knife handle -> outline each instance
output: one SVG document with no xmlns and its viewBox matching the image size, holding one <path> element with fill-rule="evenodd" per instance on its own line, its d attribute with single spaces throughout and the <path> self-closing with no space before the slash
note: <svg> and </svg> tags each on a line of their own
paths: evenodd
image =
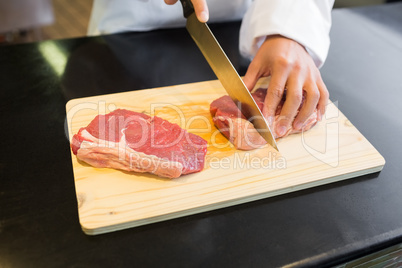
<svg viewBox="0 0 402 268">
<path fill-rule="evenodd" d="M 191 4 L 191 0 L 180 0 L 181 4 L 182 4 L 184 17 L 187 18 L 194 12 L 194 8 L 192 2 Z"/>
</svg>

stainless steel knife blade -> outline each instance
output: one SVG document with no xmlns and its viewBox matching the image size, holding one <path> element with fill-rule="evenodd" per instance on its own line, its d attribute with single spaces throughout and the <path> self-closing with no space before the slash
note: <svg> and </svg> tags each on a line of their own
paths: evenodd
<svg viewBox="0 0 402 268">
<path fill-rule="evenodd" d="M 244 116 L 251 122 L 262 137 L 274 148 L 279 152 L 275 139 L 272 134 L 268 124 L 243 81 L 221 47 L 206 23 L 201 23 L 197 18 L 190 0 L 181 0 L 183 7 L 184 15 L 187 19 L 186 28 L 206 59 L 210 66 L 228 94 L 239 108 Z"/>
</svg>

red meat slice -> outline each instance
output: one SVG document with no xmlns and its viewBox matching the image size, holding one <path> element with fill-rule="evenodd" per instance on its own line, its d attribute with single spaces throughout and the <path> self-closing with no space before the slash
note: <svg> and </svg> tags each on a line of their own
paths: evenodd
<svg viewBox="0 0 402 268">
<path fill-rule="evenodd" d="M 81 160 L 95 167 L 104 168 L 113 168 L 127 171 L 144 172 L 149 172 L 162 177 L 176 178 L 182 175 L 201 171 L 204 167 L 205 158 L 207 150 L 207 143 L 204 139 L 181 128 L 177 124 L 173 124 L 157 116 L 151 117 L 145 114 L 122 109 L 118 109 L 108 114 L 96 116 L 87 127 L 80 129 L 78 133 L 73 136 L 71 143 L 71 147 L 74 154 Z"/>
<path fill-rule="evenodd" d="M 224 136 L 228 138 L 234 145 L 237 149 L 246 150 L 250 150 L 258 148 L 266 144 L 266 142 L 259 134 L 254 127 L 241 113 L 236 105 L 229 96 L 226 95 L 213 101 L 210 106 L 210 112 L 213 118 L 214 123 Z M 276 111 L 275 118 L 267 118 L 268 123 L 275 139 L 282 138 L 292 134 L 301 132 L 300 130 L 296 130 L 291 127 L 286 131 L 284 135 L 280 136 L 276 135 L 276 127 L 279 120 L 281 110 L 286 98 L 286 91 Z M 252 95 L 261 111 L 267 92 L 267 88 L 258 88 Z M 317 122 L 317 110 L 315 110 L 313 114 L 308 118 L 302 131 L 306 131 L 313 127 Z M 300 109 L 304 102 L 305 96 L 299 108 Z"/>
</svg>

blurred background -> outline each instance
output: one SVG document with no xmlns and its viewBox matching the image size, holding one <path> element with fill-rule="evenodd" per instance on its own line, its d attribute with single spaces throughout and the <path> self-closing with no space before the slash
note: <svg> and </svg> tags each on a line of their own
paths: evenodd
<svg viewBox="0 0 402 268">
<path fill-rule="evenodd" d="M 0 44 L 21 43 L 53 39 L 58 39 L 85 36 L 86 35 L 93 2 L 95 0 L 0 0 Z"/>
<path fill-rule="evenodd" d="M 22 43 L 53 39 L 57 39 L 86 36 L 86 35 L 93 2 L 95 0 L 0 0 L 0 45 Z M 334 8 L 382 4 L 388 2 L 393 2 L 398 0 L 336 0 Z"/>
</svg>

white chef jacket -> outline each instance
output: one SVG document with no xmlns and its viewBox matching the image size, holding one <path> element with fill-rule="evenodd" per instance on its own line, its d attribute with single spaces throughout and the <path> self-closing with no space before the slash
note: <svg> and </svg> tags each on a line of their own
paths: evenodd
<svg viewBox="0 0 402 268">
<path fill-rule="evenodd" d="M 239 48 L 242 55 L 250 59 L 254 57 L 258 49 L 267 35 L 279 34 L 294 40 L 304 46 L 313 59 L 317 67 L 321 67 L 326 59 L 330 43 L 329 32 L 331 25 L 331 10 L 335 0 L 213 0 L 207 0 L 210 16 L 209 23 L 236 20 L 243 18 L 240 33 Z M 178 1 L 173 7 L 165 4 L 163 0 L 94 0 L 88 31 L 89 35 L 105 34 L 128 31 L 145 31 L 162 28 L 185 27 L 185 22 L 181 5 Z"/>
</svg>

